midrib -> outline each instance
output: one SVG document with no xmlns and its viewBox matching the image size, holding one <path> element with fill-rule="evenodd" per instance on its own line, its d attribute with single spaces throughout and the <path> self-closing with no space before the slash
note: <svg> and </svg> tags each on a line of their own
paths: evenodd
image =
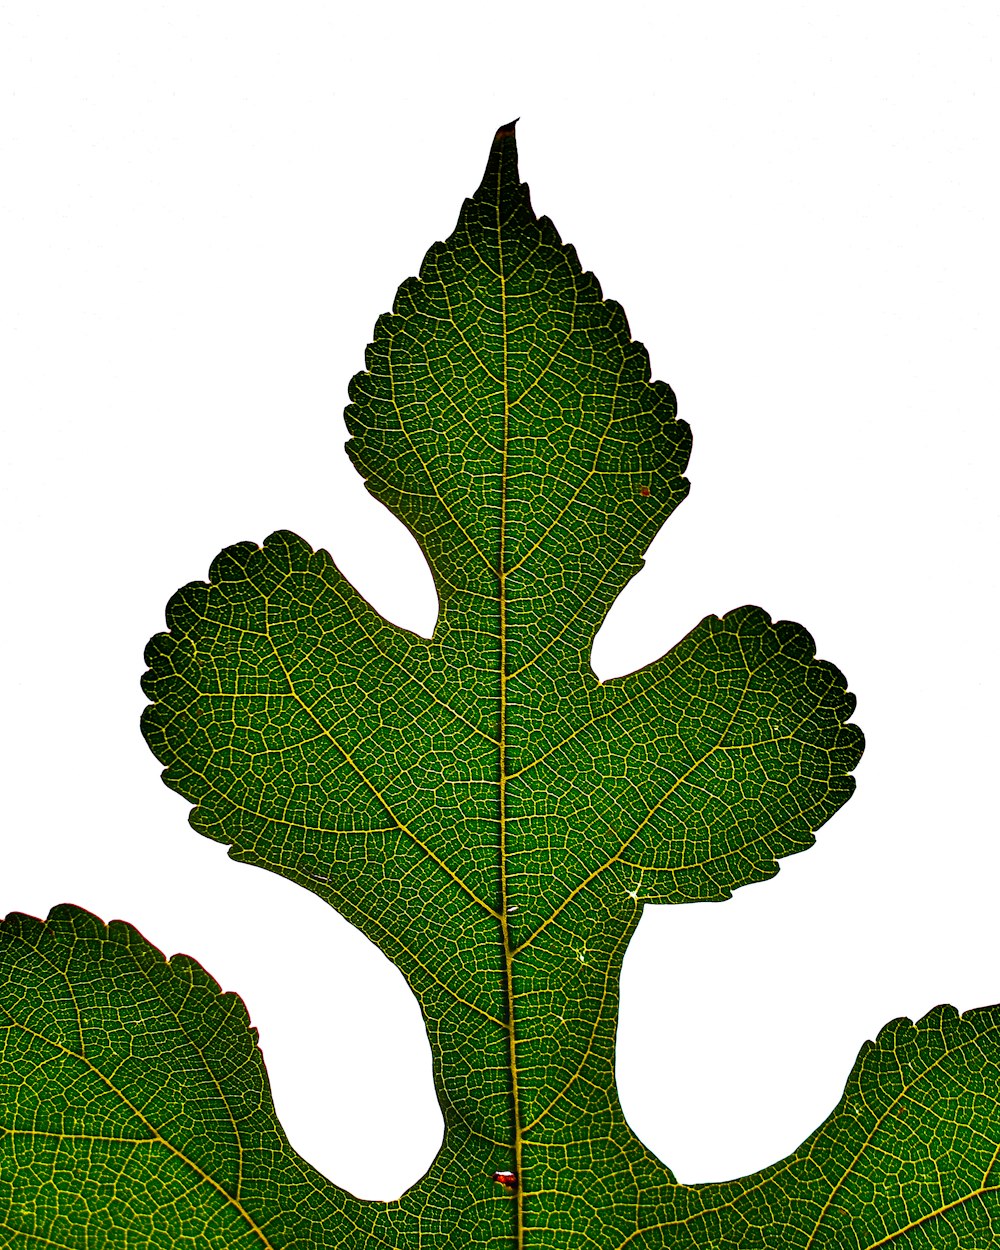
<svg viewBox="0 0 1000 1250">
<path fill-rule="evenodd" d="M 513 949 L 509 930 L 506 829 L 507 739 L 507 640 L 506 547 L 509 411 L 507 323 L 505 270 L 501 229 L 500 198 L 498 187 L 497 215 L 498 268 L 501 292 L 503 415 L 501 500 L 498 564 L 500 672 L 499 709 L 499 844 L 501 891 L 501 928 L 504 952 L 506 1009 L 514 1127 L 514 1169 L 517 1180 L 516 1195 L 516 1248 L 523 1250 L 524 1242 L 522 1157 L 522 1139 L 517 1060 L 517 1045 L 512 961 Z M 498 161 L 498 180 L 502 174 Z"/>
</svg>

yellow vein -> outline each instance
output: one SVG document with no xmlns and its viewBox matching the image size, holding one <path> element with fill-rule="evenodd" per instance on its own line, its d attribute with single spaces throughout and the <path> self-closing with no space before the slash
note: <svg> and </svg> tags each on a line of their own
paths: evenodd
<svg viewBox="0 0 1000 1250">
<path fill-rule="evenodd" d="M 232 1127 L 237 1155 L 237 1171 L 235 1197 L 239 1199 L 243 1186 L 244 1148 L 237 1120 L 222 1084 L 216 1076 L 203 1049 L 190 1034 L 182 1018 L 171 1006 L 167 999 L 151 977 L 147 977 L 148 982 L 165 1007 L 175 1019 L 180 1030 L 202 1061 L 205 1070 L 215 1087 L 219 1098 L 224 1106 Z M 241 1031 L 246 1031 L 246 1027 L 240 1017 L 242 1005 L 239 999 L 234 997 L 230 1001 L 226 1016 L 219 1028 L 210 1040 L 214 1041 L 222 1029 L 230 1025 L 233 1015 L 237 1015 L 237 1024 Z M 171 967 L 171 959 L 166 961 L 166 967 Z"/>
<path fill-rule="evenodd" d="M 317 726 L 382 806 L 397 828 L 409 838 L 435 863 L 476 903 L 489 914 L 496 917 L 497 911 L 480 898 L 462 879 L 458 874 L 430 849 L 408 825 L 398 817 L 387 799 L 371 781 L 355 760 L 351 752 L 341 744 L 319 719 L 308 704 L 298 693 L 271 634 L 268 620 L 268 637 L 275 658 L 286 678 L 290 690 L 305 713 Z M 265 612 L 269 605 L 265 599 Z"/>
<path fill-rule="evenodd" d="M 536 375 L 532 380 L 521 392 L 512 406 L 516 407 L 523 404 L 525 397 L 530 394 L 532 390 L 539 386 L 552 367 L 561 357 L 564 349 L 576 332 L 575 317 L 578 293 L 574 289 L 573 296 L 573 324 L 556 350 L 539 369 Z M 547 398 L 551 399 L 554 397 L 548 394 Z"/>
<path fill-rule="evenodd" d="M 267 1250 L 278 1250 L 236 1196 L 229 1194 L 217 1180 L 160 1133 L 141 1111 L 85 1054 L 76 1052 L 61 1043 L 31 1029 L 20 1021 L 15 1021 L 18 1027 L 31 1036 L 67 1056 L 78 1060 L 102 1082 L 133 1114 L 151 1134 L 151 1139 L 161 1145 L 171 1154 L 186 1166 L 200 1179 L 214 1189 L 225 1202 L 234 1207 Z"/>
<path fill-rule="evenodd" d="M 63 1142 L 90 1141 L 131 1146 L 140 1145 L 155 1147 L 159 1145 L 153 1137 L 135 1138 L 77 1132 L 60 1132 L 4 1126 L 0 1125 L 0 1134 L 31 1138 L 52 1139 Z"/>
<path fill-rule="evenodd" d="M 400 431 L 404 436 L 414 457 L 426 476 L 435 497 L 455 527 L 463 536 L 482 563 L 489 569 L 489 561 L 467 530 L 463 527 L 438 489 L 433 477 L 411 438 L 403 413 L 396 396 L 395 377 L 390 368 L 387 373 L 390 388 L 391 402 L 398 419 Z"/>
<path fill-rule="evenodd" d="M 373 913 L 362 910 L 354 899 L 344 895 L 325 880 L 323 887 L 325 892 L 337 900 L 337 909 L 349 917 L 352 910 L 356 910 L 370 923 L 383 933 L 386 944 L 394 946 L 403 953 L 447 994 L 457 1003 L 478 1014 L 491 1024 L 501 1029 L 506 1029 L 505 1023 L 475 1003 L 462 997 L 421 960 L 400 938 Z M 312 879 L 306 873 L 293 873 L 281 868 L 282 872 L 314 892 L 318 892 Z"/>
<path fill-rule="evenodd" d="M 407 668 L 402 660 L 382 647 L 367 629 L 352 606 L 344 595 L 340 593 L 340 586 L 332 587 L 364 638 L 400 674 L 404 683 L 411 682 L 417 685 L 428 697 L 434 703 L 471 731 L 484 739 L 491 745 L 495 746 L 499 745 L 495 738 L 467 719 L 426 685 L 412 670 Z M 395 634 L 403 632 L 396 626 L 381 618 L 379 632 L 386 627 Z M 283 669 L 288 677 L 310 659 L 308 655 L 291 669 Z M 282 580 L 281 587 L 293 577 L 290 571 Z M 233 698 L 245 697 L 250 698 L 256 696 L 246 696 L 234 695 Z M 360 595 L 355 591 L 356 598 L 361 599 Z M 420 639 L 425 645 L 428 640 Z M 351 590 L 355 589 L 347 583 Z M 265 635 L 270 643 L 270 637 Z M 306 607 L 311 605 L 301 604 Z"/>
<path fill-rule="evenodd" d="M 610 960 L 605 961 L 604 983 L 595 1020 L 592 1025 L 585 1049 L 574 1072 L 565 1082 L 562 1088 L 554 1094 L 549 1103 L 522 1129 L 525 1137 L 537 1126 L 568 1093 L 571 1088 L 580 1077 L 586 1064 L 592 1053 L 593 1046 L 603 1021 L 604 1012 L 612 992 L 610 984 L 620 965 L 617 960 L 619 950 L 625 946 L 632 935 L 631 929 L 625 928 L 616 944 Z"/>
<path fill-rule="evenodd" d="M 616 852 L 601 865 L 590 872 L 560 903 L 541 923 L 531 935 L 515 949 L 514 955 L 518 954 L 532 944 L 535 940 L 562 911 L 599 876 L 620 859 L 628 847 L 678 789 L 715 751 L 725 738 L 740 714 L 751 683 L 749 679 L 730 720 L 720 737 L 719 742 L 692 764 L 686 772 L 680 775 L 648 811 L 629 836 L 621 844 Z"/>
<path fill-rule="evenodd" d="M 687 639 L 683 639 L 667 653 L 632 673 L 597 683 L 597 689 L 620 694 L 622 700 L 581 724 L 570 734 L 510 775 L 511 780 L 521 777 L 574 741 L 584 732 L 615 716 L 620 716 L 642 698 L 648 699 L 671 681 L 681 685 L 681 693 L 686 693 L 679 680 L 689 668 L 698 668 L 697 652 L 703 644 L 699 643 L 689 656 L 683 660 L 674 654 Z M 816 698 L 816 706 L 810 709 L 788 736 L 788 740 L 797 740 L 794 736 L 822 704 L 822 699 L 828 691 L 824 691 Z M 751 679 L 775 660 L 785 655 L 784 648 L 780 648 L 756 669 L 751 669 L 747 664 L 747 672 Z M 552 645 L 551 642 L 512 676 L 518 676 L 531 666 Z M 758 740 L 744 745 L 750 747 L 785 740 L 783 736 Z M 705 705 L 724 713 L 727 709 L 723 705 L 706 698 Z M 606 578 L 595 585 L 586 602 L 593 598 Z M 705 644 L 714 641 L 714 636 L 710 635 L 704 640 Z M 626 682 L 633 686 L 633 693 L 628 693 Z M 738 751 L 741 747 L 723 748 Z M 665 670 L 661 673 L 657 671 L 661 665 Z M 725 622 L 725 617 L 713 619 Z"/>
<path fill-rule="evenodd" d="M 74 1007 L 77 1025 L 77 1030 L 81 1051 L 85 1046 L 82 1018 L 68 973 L 40 950 L 31 943 L 22 935 L 15 932 L 8 935 L 28 948 L 34 956 L 50 966 L 60 977 L 65 983 Z"/>
<path fill-rule="evenodd" d="M 560 523 L 568 512 L 578 501 L 581 494 L 597 473 L 598 462 L 608 431 L 602 432 L 594 450 L 592 466 L 573 491 L 563 507 L 538 539 L 507 572 L 513 573 L 519 570 L 542 545 Z M 519 675 L 528 664 L 513 675 Z"/>
<path fill-rule="evenodd" d="M 919 1075 L 912 1080 L 903 1084 L 897 1096 L 878 1119 L 832 1189 L 816 1220 L 815 1224 L 803 1250 L 808 1250 L 812 1247 L 821 1224 L 832 1204 L 835 1197 L 853 1171 L 855 1166 L 887 1119 L 897 1108 L 909 1092 L 911 1088 L 947 1059 L 969 1045 L 980 1042 L 981 1034 L 967 1039 L 953 1048 L 946 1047 L 936 1060 L 921 1071 Z M 885 1238 L 876 1245 L 882 1245 L 892 1238 Z M 985 1032 L 996 1032 L 995 1028 Z M 898 1232 L 891 1235 L 897 1236 Z"/>
<path fill-rule="evenodd" d="M 1000 1185 L 981 1187 L 958 1199 L 944 1205 L 922 1216 L 878 1241 L 871 1244 L 866 1250 L 878 1250 L 895 1239 L 948 1212 L 974 1199 L 989 1193 L 1000 1192 Z"/>
<path fill-rule="evenodd" d="M 448 295 L 447 287 L 442 283 L 442 292 L 448 311 L 448 318 L 435 318 L 436 320 L 449 321 L 455 330 L 464 345 L 484 373 L 494 382 L 506 388 L 506 375 L 503 379 L 496 377 L 484 362 L 468 340 L 464 332 L 456 319 L 452 305 Z M 433 375 L 430 369 L 428 360 L 428 371 Z"/>
<path fill-rule="evenodd" d="M 502 163 L 498 161 L 497 178 L 497 238 L 501 300 L 503 367 L 503 450 L 498 567 L 500 668 L 499 717 L 499 848 L 501 891 L 500 922 L 504 950 L 505 982 L 513 1115 L 515 1137 L 514 1146 L 516 1190 L 517 1249 L 524 1250 L 524 1181 L 522 1163 L 522 1137 L 517 1059 L 517 1044 L 513 974 L 513 953 L 508 920 L 508 893 L 506 829 L 507 741 L 506 706 L 507 660 L 506 537 L 510 407 L 509 403 L 507 299 L 500 214 L 500 183 Z"/>
</svg>

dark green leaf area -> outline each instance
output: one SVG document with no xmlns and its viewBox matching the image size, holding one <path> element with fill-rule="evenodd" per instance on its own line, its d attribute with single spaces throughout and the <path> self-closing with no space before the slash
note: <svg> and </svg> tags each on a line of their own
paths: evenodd
<svg viewBox="0 0 1000 1250">
<path fill-rule="evenodd" d="M 324 1242 L 315 1221 L 317 1208 L 346 1217 L 355 1200 L 335 1189 L 293 1153 L 274 1117 L 260 1055 L 241 1000 L 220 990 L 195 962 L 182 956 L 168 962 L 130 927 L 118 921 L 106 927 L 87 912 L 67 906 L 55 909 L 47 923 L 13 914 L 0 927 L 0 1213 L 3 1245 L 34 1250 L 41 1245 L 97 1250 L 145 1250 L 149 1247 L 248 1248 L 351 1244 L 343 1239 Z"/>
</svg>

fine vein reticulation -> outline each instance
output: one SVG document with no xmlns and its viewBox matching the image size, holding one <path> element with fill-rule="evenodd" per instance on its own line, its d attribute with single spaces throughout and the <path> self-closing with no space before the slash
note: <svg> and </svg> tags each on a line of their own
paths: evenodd
<svg viewBox="0 0 1000 1250">
<path fill-rule="evenodd" d="M 168 605 L 167 630 L 149 643 L 144 732 L 169 784 L 193 803 L 192 824 L 240 859 L 281 873 L 326 899 L 377 943 L 405 974 L 426 1018 L 445 1129 L 443 1148 L 428 1174 L 396 1203 L 361 1202 L 326 1181 L 292 1151 L 273 1115 L 262 1062 L 242 1004 L 185 957 L 167 961 L 132 929 L 65 906 L 43 922 L 16 915 L 0 926 L 0 1228 L 16 1250 L 178 1247 L 595 1250 L 771 1250 L 967 1250 L 1000 1244 L 1000 1011 L 937 1009 L 919 1022 L 895 1021 L 862 1050 L 839 1107 L 797 1153 L 760 1174 L 722 1185 L 681 1186 L 630 1132 L 615 1095 L 614 1052 L 620 962 L 644 904 L 716 900 L 772 875 L 849 797 L 862 742 L 842 675 L 815 657 L 808 633 L 750 606 L 704 620 L 659 662 L 601 684 L 588 664 L 593 637 L 660 526 L 685 495 L 690 436 L 667 385 L 650 380 L 647 353 L 547 218 L 533 215 L 510 125 L 497 132 L 481 187 L 378 324 L 348 406 L 349 453 L 370 489 L 416 534 L 436 580 L 440 615 L 430 640 L 388 624 L 345 580 L 329 557 L 286 531 L 223 551 L 206 582 L 185 586 Z"/>
</svg>

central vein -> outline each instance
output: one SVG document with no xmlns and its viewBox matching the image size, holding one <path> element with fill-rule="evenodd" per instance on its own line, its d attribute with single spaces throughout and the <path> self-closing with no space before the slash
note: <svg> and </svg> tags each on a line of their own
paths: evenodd
<svg viewBox="0 0 1000 1250">
<path fill-rule="evenodd" d="M 509 899 L 507 869 L 506 823 L 507 749 L 507 682 L 508 678 L 507 645 L 506 556 L 509 414 L 507 319 L 505 271 L 501 230 L 500 197 L 498 193 L 497 210 L 498 266 L 501 292 L 502 343 L 503 421 L 500 527 L 498 561 L 500 675 L 499 702 L 499 844 L 501 890 L 500 921 L 503 945 L 506 1008 L 514 1126 L 514 1169 L 516 1177 L 516 1250 L 523 1250 L 523 1195 L 521 1118 L 519 1100 L 513 971 L 513 948 L 509 928 Z"/>
</svg>

